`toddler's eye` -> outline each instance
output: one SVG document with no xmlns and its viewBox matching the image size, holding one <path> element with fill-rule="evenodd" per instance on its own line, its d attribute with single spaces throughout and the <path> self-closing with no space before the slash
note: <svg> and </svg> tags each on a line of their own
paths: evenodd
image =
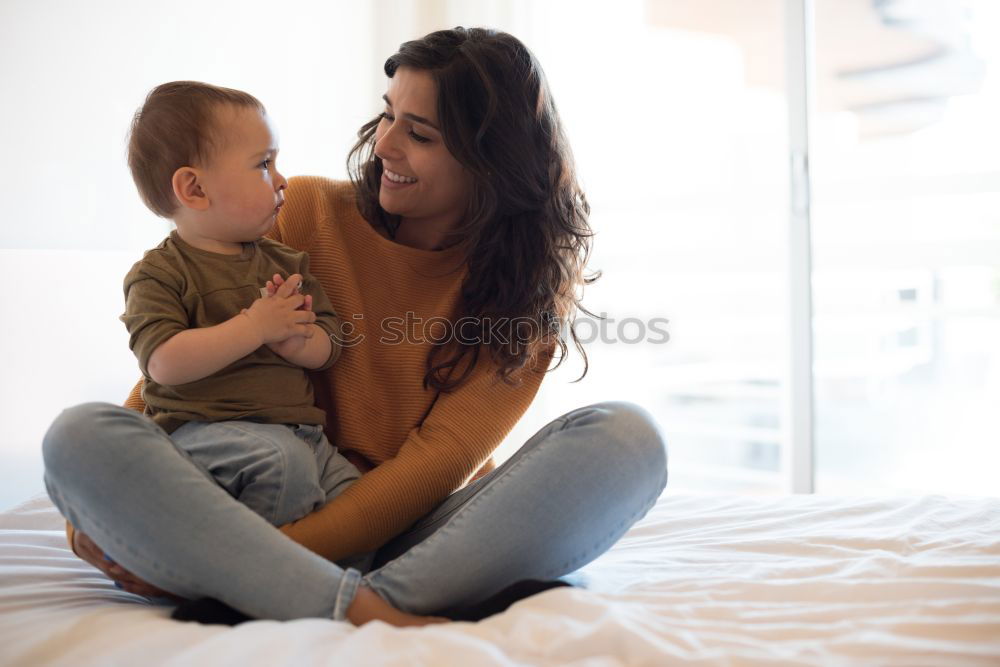
<svg viewBox="0 0 1000 667">
<path fill-rule="evenodd" d="M 266 159 L 258 166 L 264 168 L 265 170 L 269 168 L 269 166 L 272 162 L 272 160 L 268 159 Z"/>
</svg>

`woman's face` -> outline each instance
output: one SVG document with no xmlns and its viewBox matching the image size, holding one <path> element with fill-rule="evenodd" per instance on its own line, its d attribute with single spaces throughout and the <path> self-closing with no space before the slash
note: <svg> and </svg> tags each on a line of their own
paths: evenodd
<svg viewBox="0 0 1000 667">
<path fill-rule="evenodd" d="M 437 115 L 437 86 L 429 72 L 400 66 L 388 83 L 388 90 L 384 98 L 386 106 L 376 130 L 375 155 L 382 160 L 383 170 L 379 196 L 380 206 L 389 213 L 401 216 L 404 222 L 425 222 L 437 230 L 450 228 L 460 222 L 466 210 L 472 183 L 471 177 L 445 146 Z"/>
</svg>

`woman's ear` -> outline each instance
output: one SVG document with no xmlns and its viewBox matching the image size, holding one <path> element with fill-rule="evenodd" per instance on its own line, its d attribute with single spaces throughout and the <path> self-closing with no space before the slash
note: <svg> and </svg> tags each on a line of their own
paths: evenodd
<svg viewBox="0 0 1000 667">
<path fill-rule="evenodd" d="M 174 194 L 181 206 L 200 211 L 206 210 L 210 202 L 200 183 L 200 174 L 197 169 L 187 166 L 176 169 L 172 178 L 172 186 Z"/>
</svg>

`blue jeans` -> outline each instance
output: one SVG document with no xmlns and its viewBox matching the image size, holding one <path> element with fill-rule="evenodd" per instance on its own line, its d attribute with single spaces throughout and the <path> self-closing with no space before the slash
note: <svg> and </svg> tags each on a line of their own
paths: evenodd
<svg viewBox="0 0 1000 667">
<path fill-rule="evenodd" d="M 351 559 L 369 562 L 361 567 L 332 563 L 288 539 L 258 514 L 236 500 L 151 420 L 129 409 L 105 403 L 87 403 L 62 411 L 44 437 L 45 485 L 55 505 L 76 528 L 86 533 L 121 565 L 152 584 L 186 598 L 214 597 L 253 617 L 281 620 L 317 616 L 343 620 L 361 581 L 403 612 L 423 614 L 478 602 L 520 579 L 554 579 L 570 573 L 601 555 L 655 504 L 667 481 L 667 445 L 648 412 L 631 403 L 605 402 L 570 411 L 542 428 L 500 467 L 443 500 L 440 505 L 373 553 L 352 555 Z"/>
</svg>

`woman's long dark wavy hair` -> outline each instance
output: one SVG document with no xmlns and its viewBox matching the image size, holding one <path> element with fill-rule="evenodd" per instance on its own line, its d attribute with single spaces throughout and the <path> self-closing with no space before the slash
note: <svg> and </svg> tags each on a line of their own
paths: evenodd
<svg viewBox="0 0 1000 667">
<path fill-rule="evenodd" d="M 499 369 L 496 376 L 511 384 L 515 372 L 552 350 L 553 340 L 560 350 L 558 369 L 568 353 L 563 334 L 567 329 L 584 360 L 583 379 L 590 365 L 570 320 L 579 309 L 593 316 L 580 302 L 583 287 L 596 281 L 601 275 L 583 276 L 590 253 L 589 205 L 576 179 L 574 161 L 542 69 L 533 54 L 515 37 L 496 30 L 459 27 L 430 33 L 421 39 L 406 42 L 383 65 L 390 79 L 401 66 L 429 72 L 437 84 L 437 116 L 446 147 L 472 177 L 471 200 L 458 233 L 464 240 L 468 269 L 445 342 L 433 346 L 428 356 L 424 386 L 447 392 L 461 385 L 477 363 L 483 342 Z M 384 228 L 392 239 L 401 220 L 379 207 L 382 162 L 373 152 L 379 116 L 360 128 L 359 139 L 348 156 L 348 170 L 357 193 L 359 210 L 371 224 Z M 451 375 L 468 358 L 464 372 L 454 380 Z M 462 318 L 470 318 L 455 330 L 454 324 Z M 498 331 L 496 323 L 508 323 Z"/>
</svg>

